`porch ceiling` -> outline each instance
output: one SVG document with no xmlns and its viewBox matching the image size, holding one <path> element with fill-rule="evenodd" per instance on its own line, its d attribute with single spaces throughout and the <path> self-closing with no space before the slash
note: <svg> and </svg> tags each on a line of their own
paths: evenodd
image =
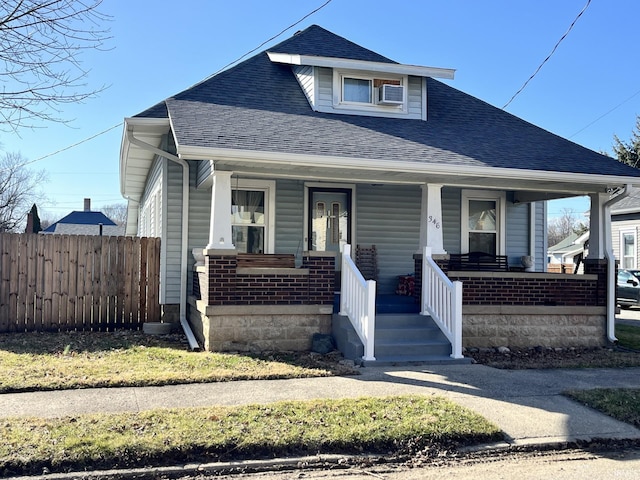
<svg viewBox="0 0 640 480">
<path fill-rule="evenodd" d="M 369 168 L 357 168 L 346 166 L 296 165 L 290 163 L 268 164 L 243 160 L 220 159 L 215 161 L 215 168 L 221 170 L 229 170 L 241 175 L 275 178 L 291 178 L 307 180 L 340 182 L 414 184 L 432 183 L 459 187 L 496 189 L 523 192 L 515 198 L 522 203 L 560 198 L 593 193 L 604 193 L 609 189 L 622 186 L 626 183 L 638 182 L 639 179 L 592 175 L 582 176 L 581 181 L 571 180 L 568 175 L 559 175 L 554 172 L 543 172 L 523 171 L 522 176 L 517 173 L 521 171 L 506 172 L 502 175 L 494 169 L 487 169 L 483 172 L 450 172 L 435 172 L 426 164 L 411 168 L 403 168 L 393 164 L 393 170 L 374 165 Z"/>
</svg>

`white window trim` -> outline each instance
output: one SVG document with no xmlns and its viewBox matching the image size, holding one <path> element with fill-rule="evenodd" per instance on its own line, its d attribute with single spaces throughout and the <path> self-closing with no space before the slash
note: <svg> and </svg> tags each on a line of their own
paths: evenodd
<svg viewBox="0 0 640 480">
<path fill-rule="evenodd" d="M 275 247 L 275 198 L 276 182 L 265 180 L 237 178 L 231 178 L 231 190 L 248 190 L 261 191 L 265 192 L 265 222 L 264 253 L 273 255 Z"/>
<path fill-rule="evenodd" d="M 468 226 L 469 204 L 469 200 L 492 200 L 496 201 L 497 240 L 496 255 L 505 255 L 506 249 L 506 193 L 497 191 L 473 190 L 462 190 L 461 219 L 461 250 L 464 254 L 469 252 L 469 230 Z"/>
<path fill-rule="evenodd" d="M 396 75 L 392 74 L 347 70 L 333 69 L 333 107 L 336 109 L 342 109 L 347 110 L 386 113 L 408 113 L 408 75 Z M 375 101 L 376 89 L 373 85 L 374 79 L 398 80 L 404 88 L 404 96 L 402 105 L 389 105 L 377 104 Z M 357 79 L 368 80 L 372 81 L 372 103 L 349 102 L 343 101 L 343 81 L 344 77 Z"/>
<path fill-rule="evenodd" d="M 329 183 L 323 183 L 305 182 L 304 187 L 304 193 L 303 206 L 304 210 L 303 225 L 304 252 L 308 252 L 309 236 L 309 230 L 308 226 L 309 220 L 309 188 L 316 188 L 339 189 L 345 190 L 347 189 L 351 190 L 351 216 L 350 220 L 351 240 L 352 246 L 357 244 L 356 231 L 355 227 L 356 223 L 356 188 L 355 184 Z M 352 255 L 355 255 L 355 249 L 352 249 Z"/>
<path fill-rule="evenodd" d="M 619 260 L 621 268 L 625 268 L 637 269 L 637 259 L 638 243 L 637 245 L 638 238 L 636 229 L 632 228 L 624 229 L 619 231 Z M 633 267 L 623 267 L 625 255 L 624 254 L 624 236 L 630 234 L 633 236 L 634 242 Z"/>
</svg>

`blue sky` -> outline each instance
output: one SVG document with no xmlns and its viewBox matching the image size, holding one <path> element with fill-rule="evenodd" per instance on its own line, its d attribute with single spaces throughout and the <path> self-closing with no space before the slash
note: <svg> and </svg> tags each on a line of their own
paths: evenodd
<svg viewBox="0 0 640 480">
<path fill-rule="evenodd" d="M 0 148 L 8 152 L 19 152 L 30 161 L 72 145 L 113 126 L 214 73 L 323 4 L 326 0 L 246 0 L 240 3 L 214 0 L 105 0 L 100 10 L 112 16 L 110 51 L 89 52 L 81 57 L 84 67 L 92 70 L 87 80 L 90 87 L 109 86 L 97 97 L 79 105 L 66 106 L 60 115 L 72 120 L 69 125 L 45 124 L 34 130 L 21 130 L 18 135 L 0 132 Z M 289 37 L 296 31 L 314 23 L 401 63 L 457 69 L 455 79 L 446 83 L 501 108 L 533 73 L 586 4 L 588 0 L 449 0 L 445 2 L 433 0 L 334 0 L 325 7 L 263 48 Z M 593 0 L 549 61 L 506 110 L 530 122 L 594 150 L 611 152 L 614 134 L 628 140 L 640 110 L 640 64 L 638 60 L 637 21 L 640 16 L 640 3 L 636 0 Z M 91 197 L 93 208 L 124 201 L 119 193 L 118 162 L 122 130 L 121 126 L 104 135 L 31 165 L 47 171 L 50 179 L 44 188 L 50 201 L 38 205 L 43 217 L 56 220 L 73 210 L 82 210 L 83 197 Z M 564 207 L 579 212 L 589 207 L 584 199 L 550 206 L 550 215 L 559 214 Z"/>
</svg>

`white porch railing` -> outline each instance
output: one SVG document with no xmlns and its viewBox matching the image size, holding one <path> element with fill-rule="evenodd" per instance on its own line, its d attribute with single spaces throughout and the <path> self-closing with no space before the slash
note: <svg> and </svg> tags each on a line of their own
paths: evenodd
<svg viewBox="0 0 640 480">
<path fill-rule="evenodd" d="M 457 281 L 453 282 L 447 277 L 432 258 L 430 247 L 425 247 L 423 254 L 422 279 L 422 296 L 421 315 L 430 315 L 452 344 L 452 352 L 451 357 L 455 359 L 463 358 L 462 351 L 462 282 Z"/>
<path fill-rule="evenodd" d="M 372 280 L 366 281 L 351 258 L 351 245 L 347 244 L 343 246 L 342 259 L 340 307 L 340 314 L 348 317 L 364 346 L 364 353 L 363 360 L 374 361 L 375 312 L 375 300 L 376 282 Z"/>
</svg>

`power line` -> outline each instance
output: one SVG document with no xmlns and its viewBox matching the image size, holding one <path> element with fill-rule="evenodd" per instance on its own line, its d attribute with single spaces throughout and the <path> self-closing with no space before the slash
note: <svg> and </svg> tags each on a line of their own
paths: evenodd
<svg viewBox="0 0 640 480">
<path fill-rule="evenodd" d="M 208 76 L 200 82 L 199 81 L 196 85 L 204 82 L 217 75 L 231 66 L 239 62 L 246 57 L 251 54 L 258 50 L 265 45 L 270 42 L 277 38 L 287 31 L 296 26 L 303 21 L 312 15 L 316 13 L 328 5 L 333 0 L 327 0 L 326 2 L 304 16 L 292 24 L 288 26 L 275 35 L 261 43 L 261 44 L 224 66 L 214 73 Z"/>
<path fill-rule="evenodd" d="M 266 40 L 256 47 L 241 56 L 237 59 L 226 65 L 213 74 L 205 78 L 201 83 L 211 78 L 244 58 L 280 36 L 287 31 L 322 9 L 334 0 L 327 0 L 327 1 L 304 16 L 275 35 Z M 46 155 L 40 157 L 33 160 L 27 161 L 17 167 L 23 167 L 32 164 L 73 148 L 109 132 L 110 131 L 123 125 L 123 121 L 111 127 L 76 143 L 68 146 Z"/>
<path fill-rule="evenodd" d="M 576 23 L 589 6 L 592 0 L 587 0 L 587 3 L 576 17 L 567 30 L 558 41 L 553 48 L 551 52 L 542 62 L 531 76 L 527 80 L 522 86 L 510 99 L 501 109 L 505 109 L 526 87 L 530 81 L 534 78 L 544 65 L 551 57 L 555 52 L 559 46 L 561 42 L 565 39 Z"/>
<path fill-rule="evenodd" d="M 640 94 L 640 89 L 632 95 L 609 110 L 576 132 L 569 137 L 568 138 L 570 139 L 577 135 L 615 110 L 629 101 L 635 97 Z"/>
</svg>

